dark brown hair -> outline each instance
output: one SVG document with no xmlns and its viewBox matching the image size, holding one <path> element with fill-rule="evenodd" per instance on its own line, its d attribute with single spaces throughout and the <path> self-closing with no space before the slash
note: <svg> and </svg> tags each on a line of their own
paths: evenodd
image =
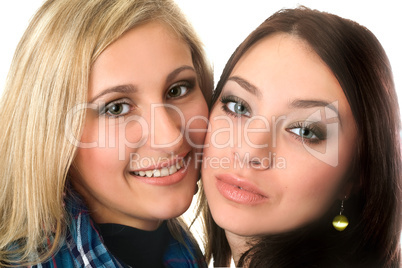
<svg viewBox="0 0 402 268">
<path fill-rule="evenodd" d="M 270 17 L 248 36 L 232 55 L 224 69 L 211 102 L 215 103 L 235 65 L 248 49 L 260 40 L 275 33 L 286 33 L 297 37 L 307 42 L 311 47 L 329 67 L 338 80 L 349 103 L 357 126 L 358 135 L 355 161 L 351 164 L 353 168 L 354 191 L 345 205 L 345 214 L 349 217 L 350 225 L 344 232 L 337 232 L 332 226 L 332 218 L 340 211 L 338 202 L 319 220 L 305 227 L 285 233 L 261 237 L 240 259 L 239 266 L 245 263 L 251 267 L 400 267 L 401 255 L 400 243 L 401 225 L 401 169 L 400 122 L 398 104 L 390 64 L 381 44 L 368 29 L 352 21 L 327 13 L 301 7 L 296 9 L 281 10 Z M 207 241 L 206 256 L 209 261 L 213 257 L 215 266 L 228 266 L 231 258 L 230 249 L 223 230 L 214 221 L 206 205 L 203 212 L 205 219 Z"/>
</svg>

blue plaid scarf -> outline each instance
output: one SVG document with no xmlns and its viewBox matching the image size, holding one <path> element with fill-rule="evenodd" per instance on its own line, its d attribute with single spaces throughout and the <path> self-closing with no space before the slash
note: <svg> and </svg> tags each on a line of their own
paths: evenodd
<svg viewBox="0 0 402 268">
<path fill-rule="evenodd" d="M 38 268 L 42 267 L 51 268 L 64 267 L 62 268 L 74 267 L 97 268 L 125 268 L 129 266 L 120 262 L 108 251 L 103 243 L 102 239 L 89 215 L 86 207 L 79 204 L 82 202 L 66 202 L 66 206 L 72 217 L 67 233 L 66 237 L 59 251 L 51 258 L 47 262 L 33 266 Z M 197 260 L 197 253 L 198 245 L 192 244 L 186 235 L 184 238 L 186 245 L 181 244 L 171 236 L 168 248 L 163 257 L 163 262 L 165 267 L 190 268 L 206 268 L 207 266 L 201 255 Z"/>
</svg>

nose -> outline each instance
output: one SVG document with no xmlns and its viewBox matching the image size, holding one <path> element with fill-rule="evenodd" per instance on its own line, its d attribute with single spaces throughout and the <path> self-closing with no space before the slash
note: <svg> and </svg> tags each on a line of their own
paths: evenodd
<svg viewBox="0 0 402 268">
<path fill-rule="evenodd" d="M 150 147 L 153 149 L 165 151 L 169 153 L 173 152 L 177 152 L 183 143 L 184 130 L 185 124 L 185 120 L 183 114 L 180 109 L 173 105 L 169 104 L 152 104 L 150 114 L 150 130 L 148 139 Z"/>
<path fill-rule="evenodd" d="M 248 167 L 259 170 L 263 170 L 270 169 L 272 164 L 272 158 L 275 135 L 276 134 L 271 132 L 269 121 L 264 117 L 252 117 L 243 125 L 238 125 L 234 136 L 235 140 L 233 144 L 234 146 L 232 152 L 234 157 L 238 158 L 242 163 L 247 164 Z"/>
</svg>

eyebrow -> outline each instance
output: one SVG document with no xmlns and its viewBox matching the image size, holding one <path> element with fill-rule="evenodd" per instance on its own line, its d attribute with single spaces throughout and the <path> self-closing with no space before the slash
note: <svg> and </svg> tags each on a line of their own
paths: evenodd
<svg viewBox="0 0 402 268">
<path fill-rule="evenodd" d="M 177 76 L 177 75 L 183 71 L 187 70 L 191 70 L 191 71 L 195 72 L 195 69 L 193 67 L 186 65 L 184 65 L 174 70 L 167 76 L 166 81 L 167 84 L 171 83 Z"/>
<path fill-rule="evenodd" d="M 90 102 L 91 103 L 92 103 L 102 96 L 112 93 L 121 93 L 130 94 L 134 93 L 138 90 L 137 89 L 134 85 L 130 84 L 123 84 L 125 85 L 120 85 L 109 88 L 104 90 L 94 97 Z M 166 79 L 166 83 L 170 83 L 171 82 L 176 78 L 178 74 L 185 70 L 191 70 L 195 72 L 194 68 L 190 66 L 184 65 L 174 70 L 170 73 L 168 75 Z"/>
<path fill-rule="evenodd" d="M 323 100 L 313 100 L 295 99 L 297 100 L 293 100 L 289 105 L 290 108 L 300 108 L 304 109 L 318 107 L 323 107 L 328 108 L 334 111 L 339 119 L 340 122 L 341 120 L 338 109 L 330 102 Z"/>
<path fill-rule="evenodd" d="M 137 90 L 135 86 L 131 84 L 127 84 L 123 85 L 120 85 L 109 88 L 101 92 L 93 98 L 90 102 L 91 103 L 92 103 L 102 96 L 112 93 L 121 93 L 130 94 L 136 92 Z"/>
<path fill-rule="evenodd" d="M 331 109 L 337 113 L 338 115 L 338 109 L 331 103 L 327 101 L 321 100 L 307 100 L 295 99 L 297 100 L 292 101 L 289 106 L 292 108 L 307 108 L 322 107 L 326 107 Z"/>
<path fill-rule="evenodd" d="M 240 85 L 242 88 L 254 95 L 258 97 L 260 97 L 262 96 L 261 92 L 257 87 L 246 80 L 238 76 L 232 76 L 228 78 L 228 81 L 233 81 Z"/>
</svg>

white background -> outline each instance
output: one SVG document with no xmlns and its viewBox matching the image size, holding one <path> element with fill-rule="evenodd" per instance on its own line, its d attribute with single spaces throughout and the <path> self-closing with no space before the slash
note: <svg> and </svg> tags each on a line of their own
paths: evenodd
<svg viewBox="0 0 402 268">
<path fill-rule="evenodd" d="M 396 88 L 399 96 L 399 103 L 402 103 L 402 36 L 401 32 L 402 20 L 398 2 L 394 0 L 365 0 L 340 0 L 334 1 L 312 0 L 284 0 L 280 1 L 266 0 L 176 0 L 195 28 L 206 46 L 206 50 L 215 70 L 215 84 L 218 80 L 221 72 L 228 58 L 241 41 L 256 27 L 270 15 L 282 8 L 292 8 L 302 5 L 312 8 L 333 13 L 345 18 L 351 19 L 365 26 L 375 34 L 382 44 L 389 57 L 393 70 Z M 42 0 L 15 0 L 11 1 L 5 1 L 1 4 L 0 15 L 0 31 L 1 35 L 0 50 L 0 93 L 3 89 L 6 77 L 13 54 L 19 40 L 27 26 L 30 19 L 42 3 Z M 200 229 L 196 225 L 195 232 Z M 187 215 L 191 216 L 191 210 Z"/>
<path fill-rule="evenodd" d="M 251 31 L 270 15 L 282 8 L 292 8 L 302 5 L 323 11 L 327 11 L 358 22 L 372 31 L 384 46 L 392 65 L 395 82 L 400 102 L 402 102 L 402 36 L 401 32 L 402 16 L 395 0 L 340 0 L 334 1 L 312 0 L 283 0 L 279 1 L 267 0 L 176 0 L 196 29 L 204 43 L 210 59 L 215 69 L 215 84 L 218 80 L 221 72 L 227 60 L 236 47 Z M 0 31 L 1 35 L 0 48 L 0 92 L 2 91 L 13 54 L 19 40 L 27 26 L 30 19 L 42 3 L 42 0 L 14 0 L 1 3 L 0 16 Z"/>
</svg>

